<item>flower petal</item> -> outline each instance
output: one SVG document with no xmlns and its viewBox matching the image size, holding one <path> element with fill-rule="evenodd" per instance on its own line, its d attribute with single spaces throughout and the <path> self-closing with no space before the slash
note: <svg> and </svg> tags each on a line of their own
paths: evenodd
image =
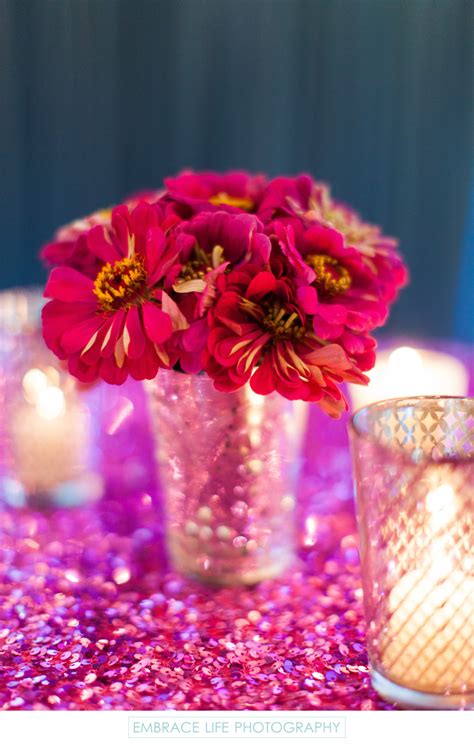
<svg viewBox="0 0 474 744">
<path fill-rule="evenodd" d="M 247 289 L 246 296 L 250 299 L 259 300 L 267 294 L 275 289 L 276 285 L 276 280 L 273 274 L 268 271 L 261 271 L 251 281 Z"/>
<path fill-rule="evenodd" d="M 202 350 L 206 345 L 209 332 L 207 319 L 199 319 L 191 324 L 189 328 L 182 334 L 182 344 L 184 349 L 189 352 L 192 352 L 198 349 Z"/>
<path fill-rule="evenodd" d="M 161 302 L 162 310 L 171 317 L 173 331 L 185 330 L 190 326 L 186 318 L 177 305 L 166 292 L 162 291 L 161 296 Z"/>
<path fill-rule="evenodd" d="M 105 263 L 109 263 L 114 264 L 115 262 L 123 257 L 111 241 L 105 227 L 101 226 L 93 227 L 86 236 L 87 246 L 90 252 L 92 253 Z"/>
<path fill-rule="evenodd" d="M 101 347 L 101 355 L 105 358 L 110 357 L 114 354 L 114 350 L 118 339 L 122 334 L 126 316 L 125 311 L 120 310 L 115 314 L 103 341 Z"/>
<path fill-rule="evenodd" d="M 149 228 L 146 236 L 145 259 L 145 266 L 151 282 L 152 284 L 158 277 L 155 278 L 155 273 L 157 273 L 161 257 L 166 247 L 166 238 L 161 228 L 154 226 Z"/>
<path fill-rule="evenodd" d="M 273 374 L 270 355 L 267 355 L 263 360 L 262 364 L 255 371 L 250 380 L 250 385 L 253 391 L 261 395 L 268 395 L 276 389 L 273 380 Z"/>
<path fill-rule="evenodd" d="M 178 283 L 173 286 L 173 290 L 178 294 L 183 293 L 190 293 L 192 292 L 201 293 L 205 290 L 207 285 L 205 281 L 201 279 L 191 279 L 182 283 Z"/>
<path fill-rule="evenodd" d="M 80 354 L 73 354 L 68 361 L 68 368 L 70 373 L 81 381 L 81 382 L 88 383 L 92 382 L 98 379 L 99 375 L 99 364 L 97 363 L 89 364 L 84 361 Z"/>
<path fill-rule="evenodd" d="M 309 314 L 313 314 L 317 311 L 318 307 L 318 298 L 317 293 L 315 288 L 311 286 L 302 286 L 297 289 L 297 298 L 300 305 L 304 312 Z"/>
<path fill-rule="evenodd" d="M 345 370 L 351 368 L 351 363 L 348 358 L 342 347 L 337 344 L 328 344 L 312 351 L 305 357 L 306 361 L 321 367 L 322 366 L 337 370 Z"/>
<path fill-rule="evenodd" d="M 322 319 L 328 323 L 336 325 L 342 324 L 346 321 L 347 317 L 347 311 L 345 307 L 339 304 L 328 304 L 320 303 L 318 310 L 318 313 Z"/>
<path fill-rule="evenodd" d="M 129 360 L 129 367 L 131 376 L 136 380 L 153 379 L 158 372 L 159 366 L 159 360 L 154 346 L 151 342 L 147 341 L 143 354 L 138 359 Z"/>
<path fill-rule="evenodd" d="M 157 306 L 149 302 L 142 305 L 143 321 L 146 334 L 153 343 L 160 344 L 167 340 L 171 337 L 173 330 L 172 325 L 172 321 L 169 315 Z"/>
<path fill-rule="evenodd" d="M 104 317 L 97 315 L 92 315 L 81 322 L 73 325 L 61 336 L 61 345 L 67 355 L 72 354 L 79 351 L 83 352 L 89 345 L 91 340 L 104 323 Z"/>
<path fill-rule="evenodd" d="M 109 357 L 101 360 L 99 371 L 100 376 L 106 383 L 110 384 L 121 385 L 126 379 L 129 373 L 128 368 L 125 364 L 121 367 L 117 366 L 113 357 Z"/>
<path fill-rule="evenodd" d="M 326 340 L 333 340 L 339 337 L 343 333 L 344 329 L 344 325 L 333 325 L 327 322 L 317 315 L 315 315 L 313 319 L 313 325 L 315 334 L 319 337 Z"/>
<path fill-rule="evenodd" d="M 124 336 L 124 348 L 126 356 L 130 359 L 137 359 L 141 357 L 145 350 L 145 345 L 146 341 L 138 309 L 136 306 L 132 306 L 128 311 L 125 323 Z"/>
<path fill-rule="evenodd" d="M 61 337 L 71 326 L 83 320 L 90 315 L 89 307 L 85 302 L 78 305 L 62 302 L 58 300 L 52 300 L 44 306 L 42 313 L 42 322 L 43 336 L 47 346 L 61 359 L 67 356 L 64 351 L 61 344 Z"/>
<path fill-rule="evenodd" d="M 94 284 L 91 279 L 75 269 L 65 266 L 54 268 L 50 275 L 45 289 L 44 296 L 65 302 L 89 301 L 96 304 L 95 297 L 93 294 Z"/>
</svg>

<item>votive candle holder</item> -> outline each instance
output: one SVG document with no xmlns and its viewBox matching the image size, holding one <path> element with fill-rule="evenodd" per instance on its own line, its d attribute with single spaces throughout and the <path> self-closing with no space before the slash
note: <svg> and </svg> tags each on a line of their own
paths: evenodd
<svg viewBox="0 0 474 744">
<path fill-rule="evenodd" d="M 474 398 L 420 397 L 383 401 L 363 408 L 351 418 L 350 433 L 353 459 L 368 649 L 373 686 L 385 698 L 403 707 L 433 709 L 473 709 L 474 700 Z"/>
<path fill-rule="evenodd" d="M 103 494 L 103 481 L 101 469 L 101 455 L 97 445 L 102 405 L 100 390 L 80 386 L 47 348 L 42 336 L 40 318 L 44 300 L 40 291 L 34 288 L 13 290 L 0 293 L 0 507 L 44 509 L 80 506 L 97 501 Z"/>
</svg>

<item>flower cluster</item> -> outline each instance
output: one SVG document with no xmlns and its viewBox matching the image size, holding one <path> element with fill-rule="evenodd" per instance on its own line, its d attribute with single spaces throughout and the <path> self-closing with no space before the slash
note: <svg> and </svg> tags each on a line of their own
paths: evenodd
<svg viewBox="0 0 474 744">
<path fill-rule="evenodd" d="M 333 200 L 327 187 L 308 176 L 268 179 L 238 171 L 222 174 L 185 172 L 165 180 L 165 190 L 139 195 L 114 208 L 103 210 L 61 229 L 41 253 L 44 260 L 53 268 L 44 293 L 49 301 L 43 311 L 44 340 L 59 358 L 67 360 L 71 373 L 86 383 L 98 378 L 120 385 L 129 375 L 138 380 L 153 378 L 161 368 L 174 368 L 186 373 L 206 373 L 220 391 L 234 391 L 248 382 L 257 394 L 277 392 L 289 399 L 316 401 L 330 416 L 339 416 L 346 406 L 340 385 L 346 381 L 364 384 L 375 359 L 375 342 L 369 333 L 386 320 L 389 306 L 408 276 L 393 239 L 384 237 L 377 226 L 364 223 L 353 210 Z"/>
</svg>

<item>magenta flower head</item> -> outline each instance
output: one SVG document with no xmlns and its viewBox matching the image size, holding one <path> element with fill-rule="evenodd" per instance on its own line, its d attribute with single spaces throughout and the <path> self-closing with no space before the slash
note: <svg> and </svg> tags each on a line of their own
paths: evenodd
<svg viewBox="0 0 474 744">
<path fill-rule="evenodd" d="M 175 292 L 179 294 L 197 293 L 198 299 L 197 315 L 201 316 L 209 304 L 208 300 L 209 296 L 214 296 L 214 287 L 217 276 L 228 267 L 250 262 L 265 264 L 269 261 L 271 248 L 270 239 L 265 235 L 262 223 L 253 215 L 218 211 L 216 212 L 202 212 L 187 222 L 182 222 L 177 233 L 188 236 L 189 240 L 180 257 L 182 263 L 175 268 L 175 274 L 169 273 L 167 284 L 172 286 Z"/>
<path fill-rule="evenodd" d="M 365 383 L 366 378 L 360 373 L 339 345 L 325 344 L 316 338 L 312 328 L 311 315 L 305 311 L 298 295 L 298 288 L 288 277 L 275 275 L 272 271 L 249 264 L 218 279 L 220 297 L 209 314 L 210 330 L 206 371 L 214 379 L 216 388 L 225 391 L 235 390 L 249 381 L 254 392 L 267 395 L 275 390 L 287 398 L 318 401 L 322 408 L 331 415 L 337 416 L 347 407 L 337 384 L 347 380 Z"/>
<path fill-rule="evenodd" d="M 168 275 L 165 282 L 165 288 L 173 294 L 179 307 L 191 326 L 175 339 L 181 368 L 188 372 L 202 371 L 208 328 L 205 316 L 216 299 L 218 277 L 234 267 L 253 262 L 265 266 L 270 259 L 271 245 L 270 239 L 264 234 L 262 223 L 253 215 L 242 213 L 218 211 L 199 213 L 188 221 L 181 224 L 176 232 L 180 235 L 187 236 L 188 240 L 180 254 L 179 261 Z"/>
<path fill-rule="evenodd" d="M 319 227 L 321 240 L 332 245 L 352 249 L 358 253 L 366 271 L 372 273 L 377 287 L 377 294 L 387 302 L 393 302 L 399 291 L 408 281 L 408 272 L 397 250 L 397 241 L 382 234 L 379 227 L 362 221 L 356 212 L 340 202 L 333 200 L 329 189 L 325 184 L 314 181 L 310 176 L 303 175 L 293 178 L 280 177 L 269 182 L 266 190 L 266 194 L 259 207 L 258 215 L 265 224 L 280 222 L 293 225 L 296 234 L 300 234 L 303 227 Z"/>
<path fill-rule="evenodd" d="M 196 212 L 205 211 L 222 210 L 232 212 L 256 212 L 265 192 L 266 177 L 262 175 L 251 175 L 243 171 L 232 171 L 222 174 L 211 172 L 196 173 L 190 170 L 182 172 L 176 176 L 164 179 L 167 193 L 164 197 L 165 200 L 173 200 L 179 204 L 183 205 L 188 216 Z"/>
<path fill-rule="evenodd" d="M 134 210 L 122 205 L 113 210 L 110 227 L 94 226 L 84 236 L 84 246 L 100 263 L 101 268 L 94 279 L 82 272 L 67 266 L 54 268 L 45 289 L 45 296 L 52 299 L 43 310 L 44 337 L 49 347 L 62 359 L 68 359 L 70 372 L 83 381 L 90 381 L 100 377 L 111 383 L 122 383 L 129 374 L 136 379 L 153 378 L 161 366 L 168 367 L 173 363 L 166 350 L 166 343 L 171 337 L 174 330 L 186 328 L 187 322 L 172 298 L 167 295 L 160 283 L 176 262 L 186 236 L 167 238 L 161 224 L 160 209 L 141 202 Z"/>
<path fill-rule="evenodd" d="M 383 324 L 388 314 L 388 307 L 375 276 L 365 265 L 359 252 L 353 248 L 345 246 L 340 233 L 319 223 L 313 223 L 306 229 L 302 223 L 294 222 L 288 226 L 276 221 L 272 226 L 280 250 L 284 255 L 296 282 L 301 286 L 310 285 L 305 290 L 305 307 L 313 313 L 313 330 L 318 337 L 326 341 L 337 341 L 355 360 L 360 369 L 366 370 L 372 368 L 375 358 L 374 350 L 375 342 L 367 333 Z"/>
</svg>

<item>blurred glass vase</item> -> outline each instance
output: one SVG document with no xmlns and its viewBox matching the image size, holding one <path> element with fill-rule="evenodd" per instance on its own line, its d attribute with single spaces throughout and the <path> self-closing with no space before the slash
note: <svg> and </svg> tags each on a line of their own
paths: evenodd
<svg viewBox="0 0 474 744">
<path fill-rule="evenodd" d="M 157 378 L 148 383 L 152 405 L 151 409 L 157 444 L 157 456 L 164 499 L 166 541 L 173 568 L 187 575 L 209 583 L 225 585 L 254 584 L 261 580 L 279 575 L 292 561 L 294 553 L 294 523 L 295 489 L 298 471 L 300 446 L 306 413 L 306 404 L 287 400 L 277 394 L 262 396 L 255 394 L 248 385 L 230 394 L 217 391 L 208 377 L 161 370 Z"/>
<path fill-rule="evenodd" d="M 0 295 L 0 399 L 1 403 L 0 432 L 1 451 L 0 470 L 0 498 L 6 504 L 13 507 L 49 508 L 74 506 L 95 501 L 102 495 L 103 483 L 98 467 L 99 454 L 94 445 L 94 432 L 97 428 L 97 416 L 94 409 L 99 399 L 94 390 L 81 389 L 77 382 L 61 367 L 59 362 L 46 348 L 41 334 L 40 317 L 43 300 L 38 290 L 5 292 Z"/>
</svg>

